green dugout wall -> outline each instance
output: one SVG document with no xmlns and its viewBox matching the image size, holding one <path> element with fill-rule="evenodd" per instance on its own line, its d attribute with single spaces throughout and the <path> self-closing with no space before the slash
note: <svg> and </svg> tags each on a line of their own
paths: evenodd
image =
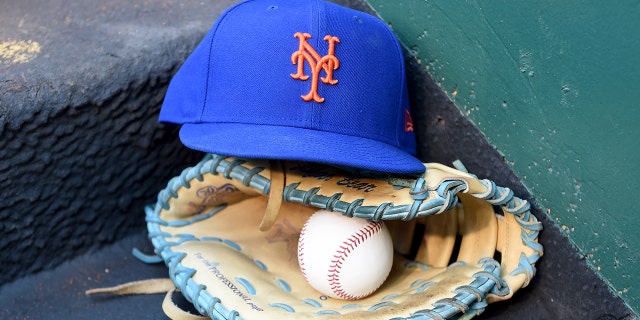
<svg viewBox="0 0 640 320">
<path fill-rule="evenodd" d="M 546 248 L 532 283 L 507 302 L 491 304 L 479 319 L 563 319 L 632 320 L 640 310 L 638 250 L 640 229 L 635 210 L 638 152 L 635 144 L 639 73 L 638 65 L 640 5 L 627 0 L 612 2 L 588 0 L 582 2 L 438 0 L 432 1 L 332 0 L 341 4 L 377 14 L 390 23 L 406 47 L 417 59 L 407 58 L 407 72 L 420 158 L 447 164 L 458 158 L 474 173 L 492 180 L 535 202 L 535 213 L 545 227 L 540 238 Z M 155 201 L 167 181 L 203 156 L 182 146 L 175 127 L 157 124 L 157 117 L 169 80 L 223 10 L 239 0 L 198 1 L 94 0 L 83 1 L 28 0 L 4 2 L 0 10 L 0 235 L 0 319 L 163 319 L 162 296 L 132 296 L 107 299 L 84 296 L 86 289 L 113 286 L 135 280 L 168 276 L 165 265 L 147 265 L 130 256 L 132 247 L 151 253 L 144 219 L 144 206 Z"/>
<path fill-rule="evenodd" d="M 391 25 L 409 51 L 414 55 L 465 116 L 475 123 L 527 187 L 547 214 L 585 257 L 589 264 L 636 313 L 640 310 L 640 216 L 636 205 L 640 152 L 638 143 L 640 112 L 640 57 L 640 3 L 636 1 L 471 1 L 467 0 L 427 1 L 410 0 L 395 2 L 379 0 L 367 0 L 373 9 Z"/>
</svg>

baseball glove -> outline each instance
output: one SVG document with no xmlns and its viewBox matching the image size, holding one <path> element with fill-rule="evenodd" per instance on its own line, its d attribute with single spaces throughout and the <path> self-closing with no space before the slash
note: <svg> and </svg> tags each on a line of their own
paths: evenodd
<svg viewBox="0 0 640 320">
<path fill-rule="evenodd" d="M 537 236 L 543 227 L 530 212 L 529 203 L 514 196 L 510 189 L 499 187 L 489 180 L 481 180 L 466 172 L 439 164 L 426 164 L 426 174 L 417 178 L 363 178 L 335 168 L 309 163 L 238 159 L 209 154 L 201 162 L 169 181 L 168 186 L 159 193 L 157 203 L 146 208 L 146 219 L 150 238 L 156 253 L 167 264 L 172 282 L 202 315 L 215 319 L 429 319 L 470 318 L 482 312 L 488 303 L 509 299 L 518 290 L 528 285 L 536 270 L 534 265 L 544 252 Z M 353 301 L 329 298 L 314 290 L 305 280 L 297 263 L 297 244 L 301 229 L 308 217 L 320 209 L 338 212 L 346 216 L 385 221 L 391 233 L 396 251 L 391 272 L 381 287 L 368 297 Z M 168 315 L 175 318 L 182 316 L 166 298 L 163 306 Z"/>
</svg>

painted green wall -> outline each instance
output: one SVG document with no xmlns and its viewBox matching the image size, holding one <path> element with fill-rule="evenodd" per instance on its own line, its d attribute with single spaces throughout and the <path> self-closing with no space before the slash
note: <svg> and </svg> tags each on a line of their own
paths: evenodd
<svg viewBox="0 0 640 320">
<path fill-rule="evenodd" d="M 401 40 L 419 59 L 464 114 L 474 122 L 506 159 L 543 208 L 587 258 L 593 267 L 637 313 L 640 309 L 640 207 L 636 204 L 640 166 L 640 105 L 640 5 L 638 1 L 538 1 L 410 0 L 396 1 L 368 0 L 373 9 L 390 24 Z"/>
</svg>

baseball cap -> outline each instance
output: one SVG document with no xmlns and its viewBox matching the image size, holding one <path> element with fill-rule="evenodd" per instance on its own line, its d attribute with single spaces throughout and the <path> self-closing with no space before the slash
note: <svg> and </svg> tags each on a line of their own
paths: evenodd
<svg viewBox="0 0 640 320">
<path fill-rule="evenodd" d="M 420 174 L 426 169 L 414 155 L 416 147 L 409 107 L 402 50 L 392 31 L 384 22 L 368 14 L 319 0 L 253 0 L 239 3 L 224 12 L 171 80 L 160 114 L 159 122 L 182 124 L 179 135 L 183 145 L 196 150 L 236 157 L 310 161 L 363 170 L 399 174 Z"/>
</svg>

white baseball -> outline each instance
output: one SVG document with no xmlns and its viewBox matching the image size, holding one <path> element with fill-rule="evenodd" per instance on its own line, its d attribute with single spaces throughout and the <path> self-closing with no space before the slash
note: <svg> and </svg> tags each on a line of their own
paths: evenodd
<svg viewBox="0 0 640 320">
<path fill-rule="evenodd" d="M 375 222 L 360 218 L 349 218 L 339 213 L 320 210 L 311 216 L 305 224 L 301 232 L 298 247 L 298 261 L 304 277 L 311 286 L 320 292 L 330 297 L 351 300 L 363 298 L 373 293 L 386 279 L 391 269 L 393 261 L 393 246 L 390 234 L 383 222 Z"/>
</svg>

